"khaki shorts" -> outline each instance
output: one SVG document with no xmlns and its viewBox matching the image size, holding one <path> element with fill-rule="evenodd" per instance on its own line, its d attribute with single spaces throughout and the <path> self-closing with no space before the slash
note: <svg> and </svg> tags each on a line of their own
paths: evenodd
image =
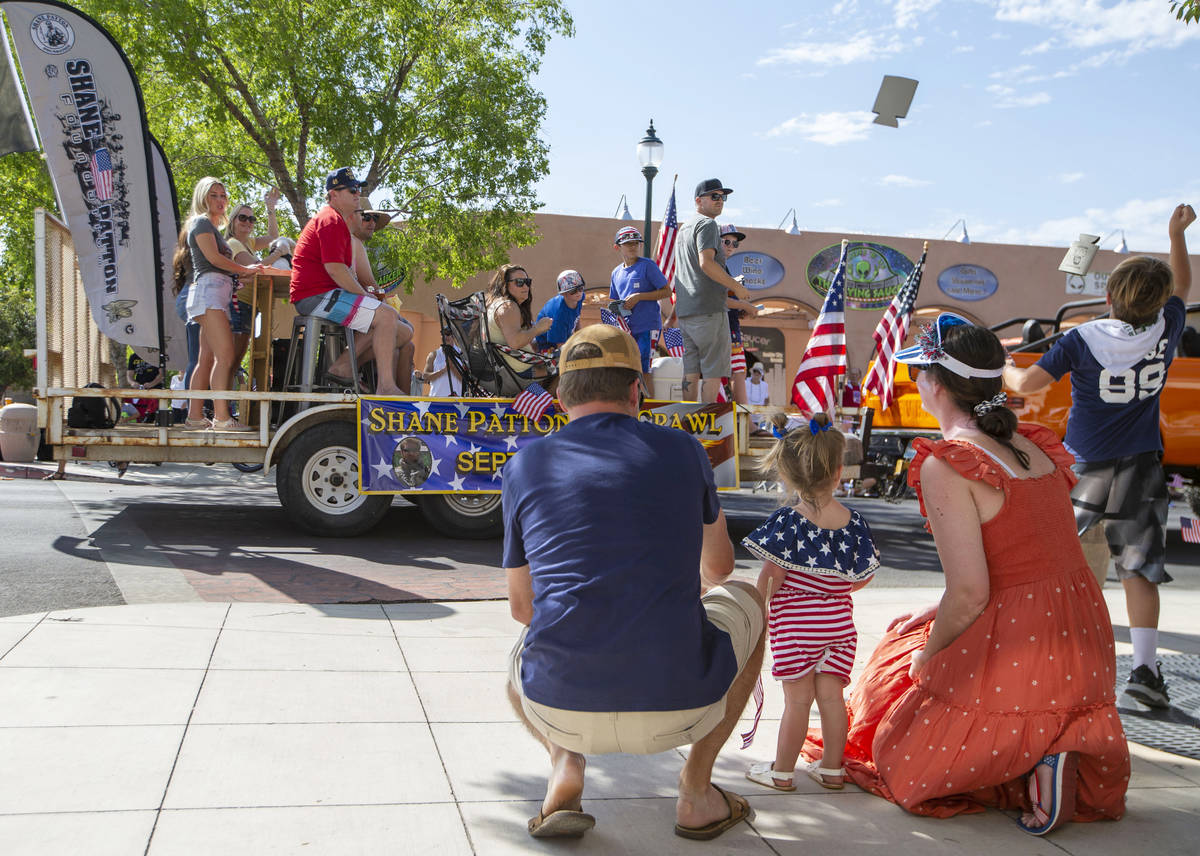
<svg viewBox="0 0 1200 856">
<path fill-rule="evenodd" d="M 706 379 L 716 379 L 729 376 L 731 369 L 731 345 L 728 312 L 723 310 L 718 313 L 678 318 L 678 325 L 684 340 L 684 374 L 698 375 Z"/>
<path fill-rule="evenodd" d="M 565 749 L 585 755 L 610 753 L 653 754 L 696 742 L 714 729 L 725 718 L 726 696 L 705 707 L 674 711 L 595 712 L 564 710 L 543 705 L 524 696 L 521 679 L 521 655 L 525 644 L 526 628 L 521 634 L 510 655 L 509 682 L 519 697 L 528 722 L 549 741 Z M 763 634 L 764 616 L 758 602 L 749 591 L 736 587 L 714 587 L 701 598 L 708 620 L 729 635 L 740 674 Z"/>
</svg>

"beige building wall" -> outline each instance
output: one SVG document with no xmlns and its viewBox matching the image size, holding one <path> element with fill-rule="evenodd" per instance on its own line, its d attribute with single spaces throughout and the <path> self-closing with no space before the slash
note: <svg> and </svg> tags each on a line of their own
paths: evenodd
<svg viewBox="0 0 1200 856">
<path fill-rule="evenodd" d="M 950 310 L 987 326 L 1019 316 L 1052 318 L 1064 302 L 1102 296 L 1102 280 L 1125 256 L 1102 249 L 1092 263 L 1089 284 L 1097 294 L 1070 293 L 1067 287 L 1068 276 L 1057 270 L 1065 252 L 1063 248 L 931 240 L 924 274 L 916 305 L 919 316 Z M 915 263 L 923 246 L 920 238 L 810 232 L 795 236 L 776 229 L 742 228 L 747 237 L 738 251 L 766 252 L 782 263 L 786 274 L 776 286 L 754 292 L 755 300 L 769 307 L 760 318 L 742 321 L 747 334 L 761 328 L 780 331 L 785 344 L 783 365 L 769 371 L 773 403 L 784 403 L 823 299 L 806 281 L 806 270 L 812 255 L 844 239 L 877 243 L 897 249 Z M 581 323 L 598 323 L 599 300 L 606 299 L 610 273 L 619 260 L 612 243 L 616 231 L 631 221 L 538 213 L 534 218 L 541 238 L 534 246 L 511 250 L 512 262 L 523 265 L 533 279 L 534 313 L 555 293 L 555 279 L 563 269 L 576 268 L 588 283 L 588 299 Z M 490 272 L 473 277 L 461 291 L 453 291 L 446 282 L 420 283 L 404 301 L 404 313 L 417 330 L 416 358 L 418 367 L 439 341 L 434 295 L 440 291 L 454 298 L 487 288 Z M 963 264 L 985 267 L 995 275 L 999 285 L 993 295 L 981 300 L 963 300 L 947 295 L 938 287 L 938 276 L 948 267 Z M 872 334 L 885 309 L 858 310 L 848 307 L 845 313 L 849 367 L 862 372 L 873 355 Z M 1020 336 L 1019 325 L 1001 332 L 1002 337 Z M 680 209 L 681 223 L 695 212 Z M 660 224 L 653 224 L 655 237 Z"/>
</svg>

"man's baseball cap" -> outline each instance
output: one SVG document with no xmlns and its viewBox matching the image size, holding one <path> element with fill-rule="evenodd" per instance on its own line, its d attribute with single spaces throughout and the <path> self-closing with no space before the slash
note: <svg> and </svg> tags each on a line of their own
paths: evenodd
<svg viewBox="0 0 1200 856">
<path fill-rule="evenodd" d="M 642 242 L 643 238 L 639 230 L 631 226 L 627 226 L 618 230 L 614 239 L 614 244 L 619 245 L 632 242 Z"/>
<path fill-rule="evenodd" d="M 338 169 L 328 174 L 325 181 L 325 188 L 327 192 L 337 189 L 357 189 L 362 187 L 364 183 L 357 180 L 354 175 L 351 167 L 346 166 Z"/>
<path fill-rule="evenodd" d="M 714 192 L 721 192 L 726 195 L 732 194 L 733 190 L 724 186 L 720 179 L 715 178 L 711 178 L 700 182 L 696 187 L 694 196 L 698 198 Z"/>
<path fill-rule="evenodd" d="M 560 375 L 573 371 L 594 368 L 618 368 L 629 369 L 640 373 L 642 364 L 639 348 L 631 335 L 617 326 L 601 323 L 584 327 L 573 334 L 562 347 L 559 368 Z M 573 348 L 580 343 L 589 343 L 601 349 L 601 356 L 574 360 L 567 359 Z"/>
<path fill-rule="evenodd" d="M 577 271 L 572 269 L 568 269 L 561 272 L 558 276 L 556 281 L 558 294 L 568 293 L 584 289 L 585 285 L 584 277 Z"/>
<path fill-rule="evenodd" d="M 737 230 L 736 226 L 732 224 L 727 224 L 720 227 L 720 236 L 723 237 L 727 235 L 731 235 L 740 242 L 746 239 L 746 235 Z"/>
</svg>

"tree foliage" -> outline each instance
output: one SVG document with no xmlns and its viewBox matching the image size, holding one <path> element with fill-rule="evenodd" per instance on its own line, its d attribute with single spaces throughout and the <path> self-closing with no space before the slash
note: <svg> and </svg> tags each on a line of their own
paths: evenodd
<svg viewBox="0 0 1200 856">
<path fill-rule="evenodd" d="M 1171 12 L 1175 13 L 1177 20 L 1183 21 L 1185 24 L 1200 21 L 1200 0 L 1171 0 L 1170 4 Z"/>
<path fill-rule="evenodd" d="M 84 0 L 78 5 L 101 22 L 124 48 L 139 76 L 152 132 L 160 139 L 174 170 L 183 208 L 197 178 L 210 174 L 225 179 L 236 202 L 276 184 L 302 225 L 323 199 L 325 173 L 347 164 L 374 190 L 372 205 L 402 210 L 406 228 L 379 238 L 383 266 L 458 282 L 505 259 L 508 247 L 533 243 L 531 213 L 537 206 L 533 187 L 548 168 L 547 147 L 537 136 L 546 101 L 530 84 L 552 35 L 572 33 L 572 21 L 560 0 L 355 0 L 247 0 L 229 5 L 196 0 Z"/>
</svg>

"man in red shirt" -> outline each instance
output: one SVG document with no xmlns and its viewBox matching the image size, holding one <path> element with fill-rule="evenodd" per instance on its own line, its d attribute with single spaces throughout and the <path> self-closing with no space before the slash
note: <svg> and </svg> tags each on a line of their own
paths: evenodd
<svg viewBox="0 0 1200 856">
<path fill-rule="evenodd" d="M 298 313 L 329 319 L 362 334 L 359 350 L 365 350 L 368 343 L 375 354 L 392 355 L 397 345 L 398 313 L 367 293 L 355 276 L 352 237 L 346 220 L 358 216 L 358 199 L 363 183 L 357 180 L 348 166 L 328 174 L 325 182 L 327 203 L 302 229 L 293 254 L 290 298 Z M 403 395 L 402 390 L 397 386 L 392 359 L 376 360 L 378 379 L 376 395 Z M 348 353 L 342 353 L 327 373 L 336 380 L 348 380 L 350 369 Z"/>
</svg>

